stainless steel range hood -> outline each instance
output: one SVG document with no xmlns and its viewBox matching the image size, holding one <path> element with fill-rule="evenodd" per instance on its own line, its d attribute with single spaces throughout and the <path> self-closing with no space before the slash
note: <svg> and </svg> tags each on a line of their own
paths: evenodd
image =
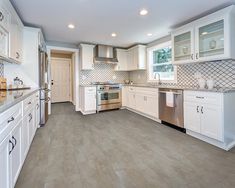
<svg viewBox="0 0 235 188">
<path fill-rule="evenodd" d="M 95 49 L 94 54 L 95 54 L 94 57 L 94 62 L 97 63 L 105 63 L 116 64 L 118 62 L 116 49 L 114 47 L 105 45 L 96 45 L 94 51 Z"/>
</svg>

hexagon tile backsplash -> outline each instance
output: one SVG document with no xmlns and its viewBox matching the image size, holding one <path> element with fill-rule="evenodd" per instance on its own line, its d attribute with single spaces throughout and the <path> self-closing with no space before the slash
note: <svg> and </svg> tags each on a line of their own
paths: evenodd
<svg viewBox="0 0 235 188">
<path fill-rule="evenodd" d="M 235 61 L 231 60 L 221 60 L 223 61 L 207 62 L 200 63 L 181 65 L 177 66 L 177 85 L 182 86 L 194 86 L 194 87 L 198 86 L 197 81 L 195 77 L 195 73 L 200 73 L 204 79 L 213 79 L 216 87 L 227 87 L 225 88 L 235 87 Z M 146 83 L 147 81 L 147 72 L 145 71 L 136 71 L 130 73 L 130 80 L 134 81 L 136 83 Z M 171 85 L 176 85 L 174 84 L 168 84 Z"/>
</svg>

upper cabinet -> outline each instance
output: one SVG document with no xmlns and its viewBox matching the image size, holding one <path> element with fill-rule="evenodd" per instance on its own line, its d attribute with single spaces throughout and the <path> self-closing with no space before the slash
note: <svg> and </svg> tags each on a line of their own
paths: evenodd
<svg viewBox="0 0 235 188">
<path fill-rule="evenodd" d="M 94 68 L 94 49 L 95 45 L 87 44 L 80 44 L 80 60 L 81 70 L 93 70 Z"/>
<path fill-rule="evenodd" d="M 118 62 L 115 68 L 116 71 L 126 71 L 141 70 L 145 70 L 146 68 L 146 46 L 144 45 L 137 45 L 129 49 L 117 49 L 117 54 Z"/>
<path fill-rule="evenodd" d="M 195 21 L 180 28 L 172 32 L 173 55 L 173 64 L 182 64 L 198 62 L 219 60 L 226 59 L 235 59 L 235 40 L 233 36 L 232 36 L 235 31 L 235 10 L 234 5 L 228 7 L 207 16 Z"/>
<path fill-rule="evenodd" d="M 0 36 L 1 34 L 0 41 L 0 55 L 6 58 L 6 61 L 9 61 L 15 63 L 21 63 L 22 61 L 23 36 L 23 32 L 24 26 L 20 19 L 15 10 L 11 4 L 10 1 L 6 0 L 2 0 L 0 3 Z"/>
</svg>

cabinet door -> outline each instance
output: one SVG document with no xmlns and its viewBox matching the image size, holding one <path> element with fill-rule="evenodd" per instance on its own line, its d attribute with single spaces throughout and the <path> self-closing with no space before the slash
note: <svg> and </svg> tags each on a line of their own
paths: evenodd
<svg viewBox="0 0 235 188">
<path fill-rule="evenodd" d="M 1 2 L 0 7 L 0 26 L 2 26 L 5 30 L 9 32 L 10 28 L 9 29 L 10 25 L 10 17 L 11 19 L 10 13 L 5 6 L 4 4 L 3 6 L 3 2 Z"/>
<path fill-rule="evenodd" d="M 23 120 L 22 128 L 21 133 L 22 131 L 21 138 L 21 159 L 22 163 L 23 163 L 27 154 L 29 146 L 29 132 L 28 128 L 29 120 L 30 117 L 27 115 L 26 115 Z"/>
<path fill-rule="evenodd" d="M 28 124 L 29 138 L 29 145 L 30 145 L 33 139 L 35 131 L 34 132 L 35 128 L 35 123 L 34 110 L 31 110 L 31 111 L 28 116 L 29 120 L 28 118 Z"/>
<path fill-rule="evenodd" d="M 185 102 L 184 105 L 184 125 L 186 129 L 199 133 L 201 132 L 201 115 L 200 108 L 201 106 L 197 104 L 189 102 Z"/>
<path fill-rule="evenodd" d="M 201 116 L 201 134 L 217 140 L 223 141 L 223 130 L 222 115 L 222 111 L 221 107 L 213 105 L 210 105 L 204 104 L 202 105 L 200 110 L 202 115 Z"/>
<path fill-rule="evenodd" d="M 228 53 L 228 39 L 229 41 L 228 34 L 226 34 L 226 33 L 228 29 L 228 25 L 226 20 L 224 19 L 218 19 L 220 20 L 215 20 L 213 21 L 209 20 L 205 21 L 205 20 L 198 23 L 199 24 L 195 27 L 196 45 L 196 60 L 205 61 L 227 58 L 228 58 L 229 54 Z"/>
<path fill-rule="evenodd" d="M 128 105 L 128 87 L 123 86 L 122 89 L 122 106 L 127 107 Z"/>
<path fill-rule="evenodd" d="M 135 97 L 135 93 L 131 92 L 129 92 L 128 95 L 128 107 L 134 109 L 136 109 L 136 102 Z"/>
<path fill-rule="evenodd" d="M 146 113 L 145 108 L 146 110 L 146 103 L 145 105 L 146 101 L 146 96 L 144 96 L 144 95 L 140 93 L 136 93 L 135 96 L 135 109 L 140 112 L 145 113 Z"/>
<path fill-rule="evenodd" d="M 134 66 L 135 68 L 134 61 L 134 53 L 133 49 L 130 49 L 128 50 L 127 61 L 128 59 L 127 64 L 127 70 L 135 70 Z"/>
<path fill-rule="evenodd" d="M 123 49 L 117 49 L 117 53 L 118 63 L 115 68 L 116 71 L 126 71 L 127 69 L 127 51 Z"/>
<path fill-rule="evenodd" d="M 79 45 L 81 46 L 80 50 L 81 64 L 81 69 L 84 70 L 93 70 L 94 68 L 93 56 L 94 50 L 94 45 L 83 44 Z"/>
<path fill-rule="evenodd" d="M 8 142 L 10 141 L 10 136 L 4 139 L 0 144 L 0 183 L 0 188 L 11 188 L 10 181 L 11 176 L 10 165 L 10 155 L 9 153 L 12 148 L 12 144 Z"/>
<path fill-rule="evenodd" d="M 96 109 L 96 93 L 86 93 L 85 96 L 85 111 L 95 111 Z"/>
<path fill-rule="evenodd" d="M 21 145 L 21 133 L 22 121 L 20 121 L 18 125 L 15 128 L 12 133 L 12 141 L 14 144 L 14 148 L 11 154 L 11 161 L 12 179 L 12 186 L 13 188 L 17 180 L 18 176 L 20 172 L 21 166 L 21 149 L 20 151 Z"/>
<path fill-rule="evenodd" d="M 144 99 L 146 105 L 145 106 L 145 113 L 155 118 L 159 118 L 158 107 L 158 96 L 157 94 L 154 96 L 150 95 L 146 95 Z"/>
<path fill-rule="evenodd" d="M 193 27 L 191 27 L 177 31 L 172 34 L 172 48 L 173 52 L 172 54 L 173 64 L 181 64 L 190 63 L 194 62 L 194 31 Z"/>
</svg>

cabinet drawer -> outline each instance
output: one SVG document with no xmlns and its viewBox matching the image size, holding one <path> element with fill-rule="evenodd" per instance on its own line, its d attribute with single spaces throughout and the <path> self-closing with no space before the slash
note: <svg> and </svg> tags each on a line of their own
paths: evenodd
<svg viewBox="0 0 235 188">
<path fill-rule="evenodd" d="M 223 102 L 223 94 L 221 93 L 206 92 L 190 91 L 184 91 L 184 101 L 189 102 L 194 102 L 208 104 L 213 105 L 217 105 L 221 106 Z"/>
<path fill-rule="evenodd" d="M 22 103 L 19 103 L 17 104 L 1 114 L 0 115 L 0 142 L 7 136 L 17 123 L 21 120 L 22 116 Z"/>
<path fill-rule="evenodd" d="M 96 87 L 85 87 L 85 92 L 86 94 L 93 93 L 91 94 L 96 93 Z"/>
<path fill-rule="evenodd" d="M 27 111 L 33 108 L 33 105 L 35 100 L 35 96 L 33 95 L 30 96 L 23 101 L 23 115 L 25 115 Z"/>
</svg>

